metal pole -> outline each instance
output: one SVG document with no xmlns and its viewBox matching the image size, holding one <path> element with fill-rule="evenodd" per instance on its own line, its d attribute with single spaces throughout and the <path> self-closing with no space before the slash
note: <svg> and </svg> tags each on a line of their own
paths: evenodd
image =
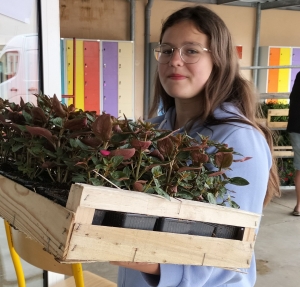
<svg viewBox="0 0 300 287">
<path fill-rule="evenodd" d="M 300 65 L 283 65 L 281 66 L 248 66 L 240 67 L 241 70 L 249 70 L 253 69 L 251 70 L 266 69 L 287 69 L 300 68 Z"/>
<path fill-rule="evenodd" d="M 254 57 L 253 62 L 253 66 L 258 66 L 259 47 L 260 35 L 261 16 L 261 4 L 259 1 L 256 5 L 256 27 L 255 38 Z M 257 87 L 257 77 L 258 71 L 259 70 L 255 69 L 253 71 L 253 82 L 256 87 Z"/>
<path fill-rule="evenodd" d="M 145 40 L 144 45 L 145 43 L 144 51 L 145 55 L 144 56 L 145 61 L 144 64 L 144 119 L 147 119 L 148 117 L 149 108 L 150 104 L 150 26 L 151 10 L 153 3 L 154 0 L 148 0 L 148 2 L 145 8 Z"/>
<path fill-rule="evenodd" d="M 130 0 L 130 40 L 133 41 L 135 40 L 135 0 Z"/>
</svg>

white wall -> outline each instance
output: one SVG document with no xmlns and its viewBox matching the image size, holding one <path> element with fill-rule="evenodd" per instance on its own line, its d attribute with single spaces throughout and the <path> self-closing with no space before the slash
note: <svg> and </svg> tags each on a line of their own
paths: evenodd
<svg viewBox="0 0 300 287">
<path fill-rule="evenodd" d="M 41 0 L 42 40 L 43 68 L 44 84 L 44 88 L 43 93 L 52 97 L 55 93 L 60 100 L 61 97 L 61 75 L 60 52 L 60 25 L 59 0 Z"/>
</svg>

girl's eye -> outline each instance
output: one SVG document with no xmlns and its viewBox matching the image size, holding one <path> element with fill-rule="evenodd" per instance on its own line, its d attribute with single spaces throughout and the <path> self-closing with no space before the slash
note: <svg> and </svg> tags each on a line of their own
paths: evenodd
<svg viewBox="0 0 300 287">
<path fill-rule="evenodd" d="M 198 54 L 199 52 L 200 51 L 190 49 L 188 50 L 184 53 L 191 54 Z"/>
<path fill-rule="evenodd" d="M 162 52 L 162 54 L 171 55 L 173 52 L 173 50 L 171 49 L 163 49 Z"/>
</svg>

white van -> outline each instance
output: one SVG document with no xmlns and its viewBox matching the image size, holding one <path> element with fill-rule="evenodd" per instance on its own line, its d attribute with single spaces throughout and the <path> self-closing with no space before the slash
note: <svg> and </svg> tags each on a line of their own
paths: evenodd
<svg viewBox="0 0 300 287">
<path fill-rule="evenodd" d="M 36 103 L 36 97 L 32 94 L 39 93 L 39 77 L 38 44 L 38 34 L 23 34 L 14 37 L 6 44 L 0 53 L 0 98 L 7 99 L 11 102 L 20 103 L 21 96 L 25 102 L 29 102 Z"/>
</svg>

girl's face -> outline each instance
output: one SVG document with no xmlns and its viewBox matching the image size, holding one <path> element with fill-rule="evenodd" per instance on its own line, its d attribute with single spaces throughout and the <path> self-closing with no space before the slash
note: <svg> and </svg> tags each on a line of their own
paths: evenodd
<svg viewBox="0 0 300 287">
<path fill-rule="evenodd" d="M 190 99 L 196 97 L 201 92 L 211 73 L 213 66 L 210 52 L 202 51 L 199 55 L 200 57 L 198 62 L 191 64 L 185 63 L 180 56 L 179 50 L 175 49 L 169 63 L 165 64 L 158 63 L 158 71 L 160 82 L 167 93 L 172 97 L 176 99 Z M 162 40 L 162 44 L 167 44 L 174 48 L 180 48 L 184 45 L 192 43 L 200 44 L 203 47 L 209 49 L 209 41 L 207 36 L 199 31 L 191 21 L 183 21 L 167 29 L 164 34 Z"/>
</svg>

